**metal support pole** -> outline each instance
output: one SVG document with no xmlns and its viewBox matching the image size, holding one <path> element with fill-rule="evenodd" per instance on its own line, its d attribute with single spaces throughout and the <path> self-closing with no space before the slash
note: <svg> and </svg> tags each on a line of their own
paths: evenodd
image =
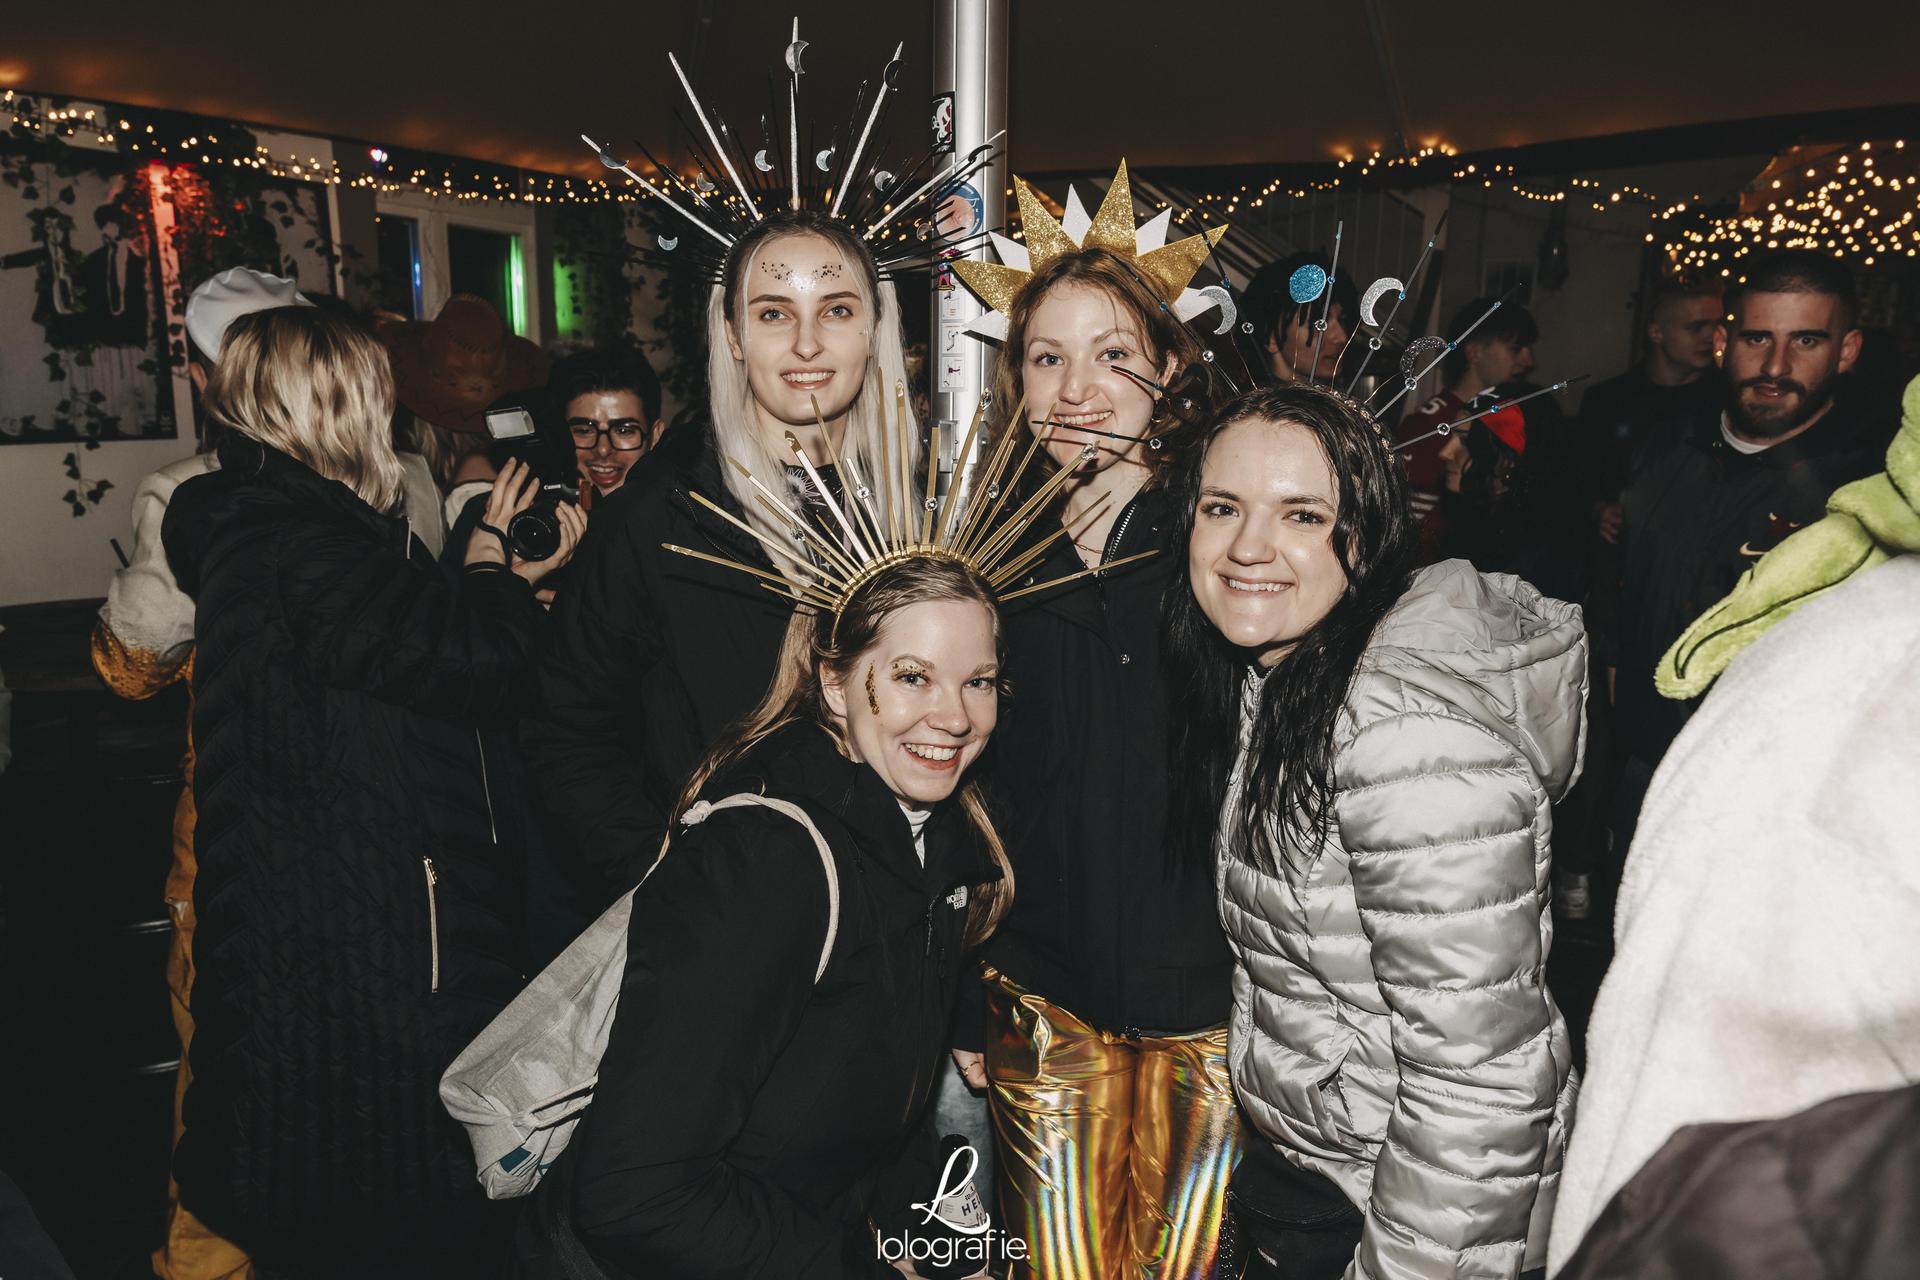
<svg viewBox="0 0 1920 1280">
<path fill-rule="evenodd" d="M 1008 0 L 936 0 L 933 78 L 936 129 L 950 99 L 954 154 L 963 158 L 1007 126 Z M 934 270 L 928 368 L 930 377 L 932 421 L 940 427 L 942 488 L 949 486 L 956 464 L 964 466 L 972 460 L 953 456 L 989 383 L 994 349 L 963 332 L 985 309 L 950 271 Z M 973 208 L 972 226 L 946 225 L 950 235 L 1005 228 L 1009 171 L 1005 160 L 1007 138 L 996 143 L 996 157 L 957 193 Z M 967 256 L 986 259 L 988 250 L 982 245 Z M 985 441 L 976 437 L 975 453 Z"/>
</svg>

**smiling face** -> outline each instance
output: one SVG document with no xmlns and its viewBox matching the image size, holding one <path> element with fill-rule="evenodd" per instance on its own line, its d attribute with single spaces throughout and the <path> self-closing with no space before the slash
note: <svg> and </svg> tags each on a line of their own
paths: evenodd
<svg viewBox="0 0 1920 1280">
<path fill-rule="evenodd" d="M 1077 282 L 1054 287 L 1035 307 L 1025 329 L 1021 377 L 1029 425 L 1056 463 L 1091 475 L 1123 461 L 1139 462 L 1147 447 L 1141 440 L 1148 432 L 1155 405 L 1154 393 L 1118 368 L 1163 385 L 1173 374 L 1176 363 L 1171 357 L 1156 362 L 1133 315 L 1104 289 Z M 1096 454 L 1083 462 L 1080 456 L 1090 443 Z M 1133 439 L 1113 439 L 1090 430 Z"/>
<path fill-rule="evenodd" d="M 789 429 L 816 427 L 815 400 L 821 418 L 836 429 L 862 387 L 871 351 L 872 310 L 854 265 L 845 261 L 841 250 L 824 237 L 806 232 L 768 238 L 744 267 L 726 330 L 729 351 L 745 368 L 758 424 L 775 454 L 784 456 L 783 434 Z"/>
<path fill-rule="evenodd" d="M 595 391 L 572 398 L 564 408 L 564 418 L 582 474 L 602 497 L 620 488 L 633 464 L 656 442 L 665 425 L 657 420 L 648 423 L 639 396 L 631 391 Z"/>
<path fill-rule="evenodd" d="M 854 759 L 868 764 L 902 803 L 921 809 L 948 798 L 984 748 L 996 724 L 999 699 L 999 668 L 993 612 L 977 600 L 934 600 L 902 606 L 888 617 L 867 649 L 856 658 L 843 682 L 824 667 L 821 672 L 823 698 Z"/>
<path fill-rule="evenodd" d="M 1338 510 L 1338 489 L 1327 456 L 1310 430 L 1290 423 L 1247 418 L 1223 429 L 1213 440 L 1201 465 L 1198 501 L 1188 551 L 1192 592 L 1201 610 L 1229 642 L 1246 650 L 1265 668 L 1275 665 L 1333 608 L 1348 588 L 1348 576 L 1331 539 Z"/>
</svg>

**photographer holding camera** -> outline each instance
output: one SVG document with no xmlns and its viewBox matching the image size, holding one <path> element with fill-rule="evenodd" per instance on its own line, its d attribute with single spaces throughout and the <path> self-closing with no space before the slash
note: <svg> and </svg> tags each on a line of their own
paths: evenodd
<svg viewBox="0 0 1920 1280">
<path fill-rule="evenodd" d="M 482 415 L 495 466 L 516 458 L 539 479 L 539 492 L 530 508 L 498 531 L 514 555 L 537 561 L 551 554 L 560 535 L 556 508 L 565 505 L 586 513 L 620 488 L 632 466 L 649 452 L 664 431 L 659 381 L 640 352 L 621 349 L 596 349 L 569 356 L 556 363 L 544 389 L 510 392 L 496 399 Z M 443 563 L 454 566 L 452 548 L 465 546 L 465 537 L 480 525 L 486 494 L 469 499 L 457 516 Z M 553 583 L 540 593 L 543 603 L 551 603 Z"/>
</svg>

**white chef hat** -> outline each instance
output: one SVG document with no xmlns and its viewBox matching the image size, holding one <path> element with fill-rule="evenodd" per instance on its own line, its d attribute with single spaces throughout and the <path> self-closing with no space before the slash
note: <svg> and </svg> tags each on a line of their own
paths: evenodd
<svg viewBox="0 0 1920 1280">
<path fill-rule="evenodd" d="M 190 338 L 209 361 L 217 362 L 226 330 L 233 321 L 244 315 L 285 306 L 309 306 L 314 305 L 300 295 L 293 280 L 237 266 L 202 283 L 189 297 L 185 310 L 185 325 Z"/>
</svg>

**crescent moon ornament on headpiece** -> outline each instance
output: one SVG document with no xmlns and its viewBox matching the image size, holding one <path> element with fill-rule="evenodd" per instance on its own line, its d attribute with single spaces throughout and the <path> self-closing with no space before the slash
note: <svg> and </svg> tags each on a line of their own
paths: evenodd
<svg viewBox="0 0 1920 1280">
<path fill-rule="evenodd" d="M 1219 309 L 1220 320 L 1213 332 L 1217 335 L 1229 333 L 1238 317 L 1238 309 L 1229 290 L 1220 284 L 1202 288 L 1197 291 Z"/>
<path fill-rule="evenodd" d="M 904 157 L 880 155 L 886 135 L 883 118 L 897 96 L 905 42 L 897 43 L 876 82 L 862 85 L 855 128 L 821 131 L 834 140 L 822 148 L 802 147 L 802 136 L 815 134 L 800 118 L 800 86 L 808 42 L 801 38 L 797 17 L 782 55 L 786 93 L 776 95 L 771 116 L 761 115 L 762 140 L 757 150 L 743 145 L 701 98 L 677 55 L 668 54 L 669 64 L 691 110 L 682 122 L 690 164 L 666 164 L 636 142 L 651 175 L 644 175 L 590 135 L 580 135 L 603 163 L 700 231 L 712 244 L 698 239 L 682 254 L 717 282 L 737 242 L 776 209 L 811 209 L 840 220 L 871 248 L 880 277 L 930 264 L 940 251 L 955 248 L 910 230 L 932 222 L 932 212 L 945 197 L 988 164 L 1004 131 L 962 157 L 929 146 Z M 903 215 L 905 231 L 881 232 Z"/>
<path fill-rule="evenodd" d="M 1375 308 L 1380 298 L 1389 292 L 1397 292 L 1402 299 L 1405 295 L 1405 283 L 1393 277 L 1382 277 L 1371 284 L 1362 297 L 1360 307 L 1360 316 L 1363 323 L 1370 327 L 1378 328 L 1379 322 L 1375 316 Z"/>
</svg>

